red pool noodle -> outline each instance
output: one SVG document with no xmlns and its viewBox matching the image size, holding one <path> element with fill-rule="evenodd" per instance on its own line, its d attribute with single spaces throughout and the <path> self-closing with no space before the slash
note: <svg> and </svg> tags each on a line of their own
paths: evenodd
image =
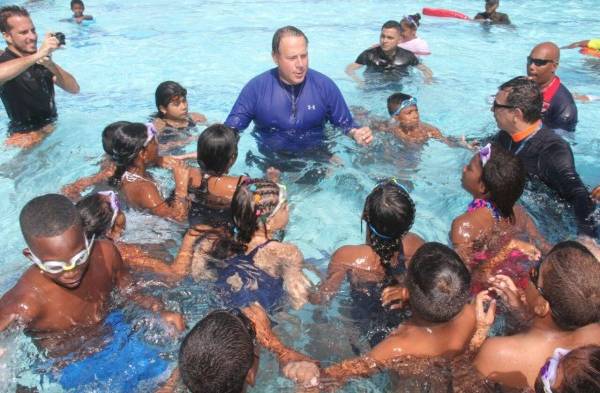
<svg viewBox="0 0 600 393">
<path fill-rule="evenodd" d="M 471 18 L 466 15 L 456 11 L 449 10 L 443 9 L 429 8 L 425 7 L 422 11 L 423 14 L 429 16 L 452 18 L 467 20 Z"/>
<path fill-rule="evenodd" d="M 588 47 L 584 47 L 579 50 L 579 52 L 582 54 L 589 56 L 600 58 L 600 50 L 593 49 Z"/>
</svg>

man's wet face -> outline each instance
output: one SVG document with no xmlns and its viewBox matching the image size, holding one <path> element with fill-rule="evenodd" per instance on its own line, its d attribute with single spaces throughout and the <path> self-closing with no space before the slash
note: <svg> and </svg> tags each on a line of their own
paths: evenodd
<svg viewBox="0 0 600 393">
<path fill-rule="evenodd" d="M 34 26 L 30 18 L 25 16 L 12 16 L 7 19 L 7 23 L 9 27 L 7 32 L 4 32 L 3 35 L 7 43 L 15 48 L 19 52 L 25 55 L 33 54 L 37 52 L 37 34 Z"/>
</svg>

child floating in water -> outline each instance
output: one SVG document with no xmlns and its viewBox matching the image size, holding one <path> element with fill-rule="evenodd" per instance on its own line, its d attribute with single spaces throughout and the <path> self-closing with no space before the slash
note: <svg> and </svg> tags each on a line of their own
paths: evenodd
<svg viewBox="0 0 600 393">
<path fill-rule="evenodd" d="M 419 13 L 412 15 L 404 16 L 400 23 L 402 30 L 401 34 L 402 42 L 398 44 L 399 47 L 410 51 L 419 56 L 430 55 L 431 53 L 427 42 L 421 38 L 417 37 L 416 33 L 420 23 L 421 15 Z"/>
<path fill-rule="evenodd" d="M 84 330 L 97 327 L 108 314 L 111 292 L 116 288 L 122 296 L 135 302 L 142 307 L 159 313 L 164 320 L 180 331 L 184 330 L 184 320 L 179 313 L 166 311 L 164 305 L 160 300 L 139 293 L 122 261 L 118 251 L 111 242 L 87 237 L 83 229 L 79 213 L 73 204 L 63 195 L 49 194 L 30 200 L 22 210 L 20 216 L 21 229 L 28 247 L 23 253 L 34 263 L 22 276 L 14 287 L 0 298 L 0 332 L 14 324 L 21 325 L 29 336 L 33 337 L 36 344 L 53 356 L 64 355 L 81 348 L 72 348 L 72 344 L 86 342 L 81 340 Z"/>
<path fill-rule="evenodd" d="M 400 324 L 402 315 L 397 311 L 387 307 L 385 290 L 403 282 L 407 264 L 411 257 L 424 242 L 419 236 L 409 232 L 415 218 L 415 206 L 407 191 L 397 180 L 393 179 L 381 183 L 375 187 L 366 199 L 362 218 L 367 224 L 365 245 L 346 245 L 335 251 L 328 268 L 328 277 L 321 285 L 318 292 L 311 295 L 311 303 L 321 303 L 327 301 L 336 294 L 344 280 L 348 278 L 351 283 L 351 296 L 354 302 L 352 310 L 352 318 L 361 322 L 372 346 L 378 344 L 389 332 Z"/>
<path fill-rule="evenodd" d="M 85 6 L 82 0 L 71 0 L 70 7 L 73 14 L 72 18 L 68 21 L 73 21 L 79 24 L 80 24 L 84 21 L 89 20 L 93 20 L 93 16 L 91 15 L 84 15 Z"/>
<path fill-rule="evenodd" d="M 497 8 L 499 7 L 499 0 L 485 0 L 485 12 L 479 13 L 474 17 L 475 20 L 482 21 L 490 22 L 496 24 L 511 24 L 510 20 L 507 14 L 497 12 Z"/>
</svg>

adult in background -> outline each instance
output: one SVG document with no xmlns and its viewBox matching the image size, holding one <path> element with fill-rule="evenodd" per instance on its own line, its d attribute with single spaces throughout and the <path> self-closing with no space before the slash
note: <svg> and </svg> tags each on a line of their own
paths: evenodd
<svg viewBox="0 0 600 393">
<path fill-rule="evenodd" d="M 356 128 L 351 114 L 339 89 L 331 79 L 315 70 L 309 69 L 308 40 L 305 34 L 295 26 L 285 26 L 276 31 L 272 40 L 272 57 L 277 67 L 260 74 L 249 81 L 242 90 L 225 122 L 226 125 L 237 130 L 244 130 L 253 120 L 255 125 L 254 132 L 258 142 L 259 151 L 267 158 L 266 163 L 278 167 L 285 164 L 290 157 L 306 157 L 314 154 L 321 155 L 324 149 L 324 128 L 327 121 L 333 124 L 360 144 L 367 145 L 373 140 L 369 127 Z"/>
<path fill-rule="evenodd" d="M 414 66 L 422 72 L 426 81 L 429 82 L 432 76 L 431 70 L 419 61 L 414 53 L 398 46 L 402 41 L 402 29 L 401 24 L 396 21 L 391 20 L 384 23 L 381 29 L 380 40 L 380 45 L 367 49 L 360 54 L 355 61 L 346 67 L 346 73 L 359 84 L 363 84 L 363 80 L 355 74 L 355 71 L 366 65 L 366 73 L 392 73 L 400 78 L 408 74 L 409 67 Z"/>
<path fill-rule="evenodd" d="M 562 130 L 574 133 L 577 121 L 577 109 L 572 95 L 555 74 L 559 64 L 560 54 L 559 48 L 553 42 L 544 42 L 535 46 L 527 58 L 527 75 L 537 83 L 543 95 L 542 121 L 546 127 L 556 130 Z"/>
<path fill-rule="evenodd" d="M 545 124 L 541 120 L 542 97 L 538 84 L 534 81 L 525 77 L 516 77 L 501 85 L 493 103 L 492 110 L 498 126 L 501 130 L 494 138 L 496 142 L 513 154 L 521 158 L 529 178 L 540 180 L 556 192 L 574 206 L 575 214 L 579 233 L 593 237 L 597 235 L 597 224 L 593 215 L 595 204 L 590 197 L 590 194 L 581 180 L 576 170 L 572 151 L 568 143 Z"/>
<path fill-rule="evenodd" d="M 0 9 L 0 30 L 8 46 L 0 57 L 0 96 L 10 119 L 9 134 L 5 144 L 23 147 L 30 147 L 43 139 L 53 128 L 52 124 L 57 115 L 54 97 L 54 83 L 69 93 L 75 94 L 79 92 L 79 85 L 73 76 L 54 63 L 51 57 L 52 52 L 60 46 L 59 39 L 50 33 L 46 34 L 43 42 L 38 51 L 37 44 L 38 35 L 27 10 L 17 6 L 7 6 Z"/>
<path fill-rule="evenodd" d="M 503 13 L 497 12 L 497 8 L 499 7 L 499 0 L 485 0 L 485 12 L 478 13 L 474 18 L 475 20 L 493 23 L 496 24 L 511 24 L 510 20 L 507 14 Z"/>
</svg>

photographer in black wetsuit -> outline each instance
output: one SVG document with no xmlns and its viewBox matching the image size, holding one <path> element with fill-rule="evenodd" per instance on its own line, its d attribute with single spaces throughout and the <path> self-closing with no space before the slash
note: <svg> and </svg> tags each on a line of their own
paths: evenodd
<svg viewBox="0 0 600 393">
<path fill-rule="evenodd" d="M 579 233 L 594 237 L 598 234 L 597 226 L 593 213 L 596 205 L 592 200 L 588 191 L 576 171 L 572 152 L 568 143 L 547 126 L 541 123 L 542 95 L 536 82 L 525 77 L 517 77 L 501 85 L 491 108 L 500 131 L 493 139 L 508 150 L 522 159 L 529 177 L 535 179 L 539 179 L 574 206 L 575 214 Z"/>
<path fill-rule="evenodd" d="M 54 98 L 54 83 L 69 93 L 75 94 L 79 92 L 79 86 L 73 76 L 52 61 L 51 54 L 63 43 L 59 34 L 47 33 L 38 51 L 37 44 L 37 33 L 26 9 L 16 6 L 0 7 L 0 30 L 7 44 L 6 50 L 0 57 L 0 96 L 10 119 L 9 134 L 6 143 L 10 145 L 22 147 L 29 147 L 42 140 L 45 135 L 52 131 L 52 123 L 56 118 L 57 114 Z"/>
<path fill-rule="evenodd" d="M 346 68 L 346 73 L 359 84 L 365 83 L 354 72 L 365 65 L 367 67 L 365 73 L 392 73 L 399 78 L 408 75 L 409 66 L 414 66 L 422 72 L 426 82 L 430 82 L 432 77 L 432 73 L 430 69 L 420 62 L 416 56 L 411 52 L 398 46 L 402 38 L 401 33 L 402 29 L 400 23 L 390 20 L 382 25 L 380 37 L 380 45 L 363 51 L 357 58 L 354 63 L 349 64 Z"/>
</svg>

